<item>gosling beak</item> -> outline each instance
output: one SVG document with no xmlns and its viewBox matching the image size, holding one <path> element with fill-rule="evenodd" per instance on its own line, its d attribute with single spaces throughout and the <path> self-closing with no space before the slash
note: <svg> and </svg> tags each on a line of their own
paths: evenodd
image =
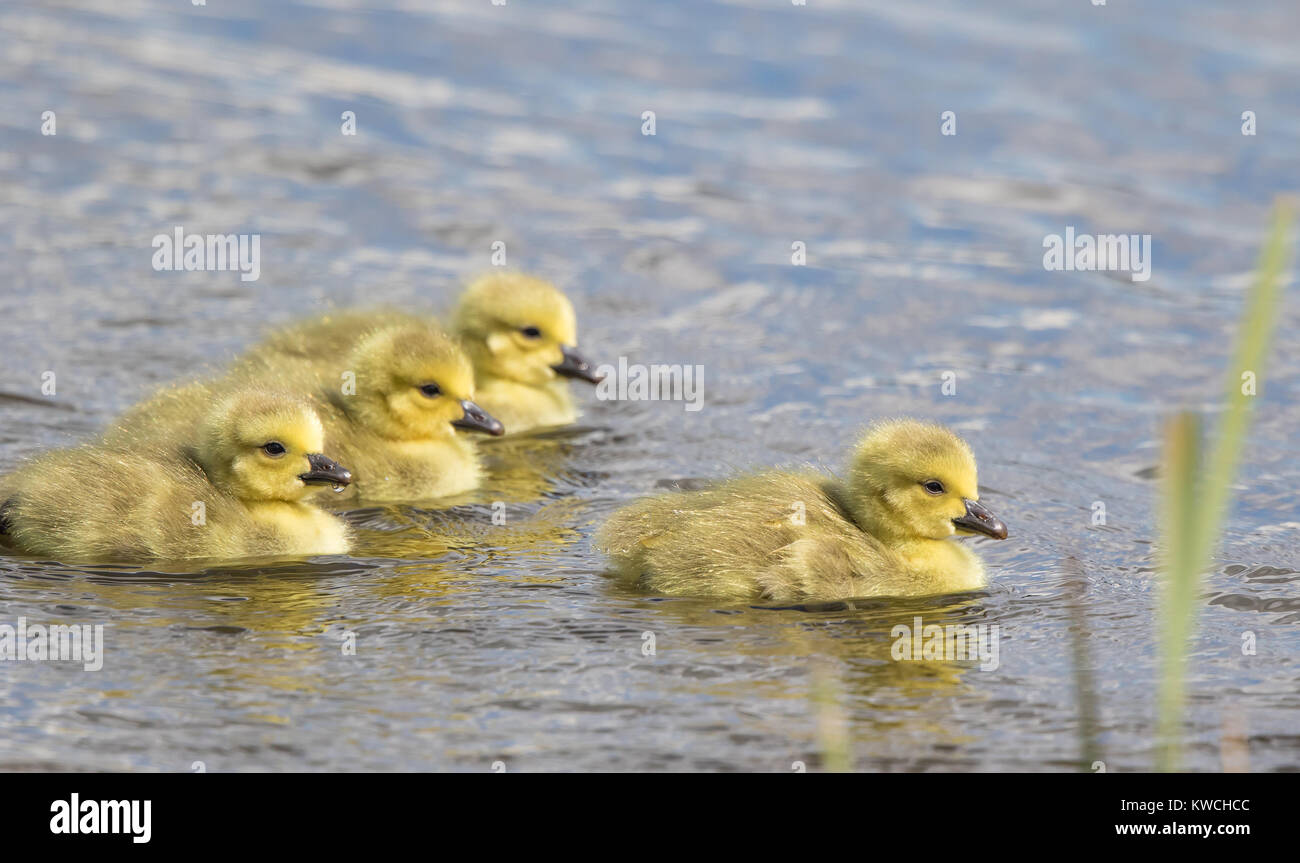
<svg viewBox="0 0 1300 863">
<path fill-rule="evenodd" d="M 306 484 L 329 484 L 337 486 L 346 486 L 351 482 L 352 476 L 349 471 L 323 454 L 312 453 L 307 456 L 310 469 L 307 473 L 302 474 L 298 477 Z"/>
<path fill-rule="evenodd" d="M 975 501 L 964 499 L 966 514 L 953 520 L 960 530 L 984 534 L 996 539 L 1006 539 L 1008 535 L 1007 527 L 987 508 Z"/>
<path fill-rule="evenodd" d="M 562 362 L 551 367 L 555 371 L 561 375 L 567 377 L 578 378 L 594 384 L 604 379 L 604 375 L 596 373 L 588 360 L 573 347 L 561 344 L 561 349 L 563 356 Z"/>
<path fill-rule="evenodd" d="M 452 425 L 458 428 L 479 431 L 495 436 L 500 436 L 505 432 L 502 423 L 472 401 L 462 399 L 460 403 L 465 415 L 460 419 L 452 421 Z"/>
</svg>

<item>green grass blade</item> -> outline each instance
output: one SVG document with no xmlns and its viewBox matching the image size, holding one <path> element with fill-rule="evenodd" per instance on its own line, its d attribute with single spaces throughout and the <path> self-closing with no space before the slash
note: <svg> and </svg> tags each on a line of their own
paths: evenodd
<svg viewBox="0 0 1300 863">
<path fill-rule="evenodd" d="M 1280 202 L 1275 209 L 1269 238 L 1262 255 L 1255 282 L 1248 296 L 1232 362 L 1228 370 L 1226 386 L 1226 409 L 1220 423 L 1216 442 L 1208 461 L 1199 504 L 1198 537 L 1206 564 L 1216 542 L 1218 526 L 1226 510 L 1236 466 L 1244 446 L 1255 394 L 1248 394 L 1244 375 L 1253 375 L 1256 387 L 1262 386 L 1266 358 L 1278 314 L 1283 285 L 1283 274 L 1288 265 L 1288 239 L 1293 228 L 1290 207 Z"/>
<path fill-rule="evenodd" d="M 1264 366 L 1283 288 L 1283 275 L 1289 265 L 1289 240 L 1293 220 L 1290 206 L 1280 200 L 1274 210 L 1271 228 L 1245 308 L 1228 374 L 1226 401 L 1215 443 L 1205 461 L 1201 459 L 1198 422 L 1191 413 L 1178 414 L 1166 430 L 1162 517 L 1164 580 L 1161 614 L 1161 677 L 1159 686 L 1157 733 L 1157 769 L 1176 770 L 1181 766 L 1179 737 L 1185 693 L 1185 676 L 1187 652 L 1197 613 L 1196 601 L 1202 572 L 1209 566 L 1230 499 L 1231 485 L 1247 436 L 1253 399 L 1262 385 Z"/>
</svg>

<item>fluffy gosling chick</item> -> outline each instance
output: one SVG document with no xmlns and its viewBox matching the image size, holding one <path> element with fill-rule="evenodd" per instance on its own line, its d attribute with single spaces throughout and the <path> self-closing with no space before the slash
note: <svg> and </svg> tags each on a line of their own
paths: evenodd
<svg viewBox="0 0 1300 863">
<path fill-rule="evenodd" d="M 467 356 L 449 336 L 427 322 L 417 321 L 379 328 L 362 335 L 348 355 L 332 361 L 312 361 L 313 395 L 333 448 L 352 469 L 356 479 L 349 491 L 353 495 L 373 502 L 420 501 L 458 494 L 479 487 L 484 473 L 474 442 L 456 433 L 459 428 L 500 436 L 503 425 L 474 402 L 474 375 Z M 291 369 L 295 363 L 273 353 L 254 353 L 237 368 L 237 374 L 256 376 L 272 375 Z"/>
<path fill-rule="evenodd" d="M 507 273 L 486 275 L 472 283 L 462 295 L 452 317 L 452 332 L 461 340 L 474 366 L 480 401 L 513 432 L 572 423 L 579 416 L 566 380 L 571 377 L 595 384 L 603 378 L 577 349 L 576 317 L 571 301 L 550 282 L 523 274 Z"/>
<path fill-rule="evenodd" d="M 145 434 L 116 446 L 89 445 L 46 453 L 0 481 L 0 540 L 20 551 L 68 562 L 167 560 L 227 560 L 262 556 L 342 554 L 350 547 L 347 525 L 306 499 L 321 484 L 343 487 L 352 479 L 348 471 L 322 453 L 324 433 L 320 420 L 308 404 L 274 392 L 246 391 L 227 396 L 212 408 L 188 441 L 168 443 Z"/>
<path fill-rule="evenodd" d="M 967 444 L 945 427 L 912 420 L 877 423 L 855 448 L 846 480 L 815 473 L 768 472 L 731 480 L 704 491 L 675 493 L 643 500 L 616 512 L 599 532 L 595 545 L 611 557 L 620 573 L 659 594 L 781 601 L 826 600 L 872 596 L 920 596 L 978 589 L 987 583 L 983 566 L 973 551 L 949 539 L 955 535 L 977 533 L 1002 540 L 1008 535 L 1005 525 L 978 502 L 976 463 Z"/>
<path fill-rule="evenodd" d="M 478 402 L 502 422 L 507 433 L 572 423 L 579 415 L 565 379 L 574 378 L 597 384 L 602 378 L 576 348 L 576 318 L 571 301 L 548 281 L 520 274 L 494 274 L 479 278 L 465 290 L 452 317 L 452 334 L 460 340 L 474 367 Z M 335 311 L 271 334 L 255 352 L 319 365 L 337 354 L 340 345 L 353 345 L 370 332 L 387 326 L 433 322 L 403 310 L 382 308 Z"/>
<path fill-rule="evenodd" d="M 452 339 L 429 322 L 412 317 L 404 323 L 360 328 L 353 342 L 342 342 L 344 350 L 318 355 L 306 349 L 321 337 L 315 328 L 336 326 L 339 322 L 312 321 L 287 329 L 246 353 L 221 377 L 164 389 L 124 414 L 105 432 L 105 442 L 117 444 L 143 432 L 157 436 L 184 435 L 210 400 L 254 382 L 269 380 L 311 401 L 325 426 L 332 450 L 351 468 L 355 478 L 343 496 L 348 499 L 362 498 L 374 502 L 421 501 L 458 494 L 478 487 L 484 474 L 474 443 L 455 434 L 457 427 L 500 436 L 502 424 L 473 402 L 474 386 L 468 359 Z"/>
</svg>

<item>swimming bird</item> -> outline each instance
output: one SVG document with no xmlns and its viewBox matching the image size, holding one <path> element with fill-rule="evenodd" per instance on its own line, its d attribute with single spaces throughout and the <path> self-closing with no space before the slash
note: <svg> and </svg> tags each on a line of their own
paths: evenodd
<svg viewBox="0 0 1300 863">
<path fill-rule="evenodd" d="M 579 415 L 566 379 L 599 383 L 602 377 L 577 349 L 576 317 L 571 301 L 554 285 L 539 278 L 512 272 L 482 276 L 465 289 L 451 317 L 450 333 L 459 340 L 474 366 L 478 404 L 502 422 L 507 433 L 573 423 Z M 367 333 L 384 326 L 420 322 L 433 323 L 430 318 L 404 309 L 379 308 L 336 311 L 304 321 L 270 335 L 257 350 L 315 364 L 337 355 L 340 346 L 354 344 Z"/>
<path fill-rule="evenodd" d="M 484 473 L 474 442 L 457 433 L 458 428 L 500 436 L 504 426 L 475 402 L 474 375 L 467 357 L 455 342 L 435 326 L 423 321 L 380 328 L 362 337 L 345 359 L 316 366 L 314 397 L 333 447 L 354 466 L 356 496 L 373 502 L 422 501 L 458 494 L 479 487 Z M 270 373 L 282 364 L 250 358 L 243 372 Z"/>
<path fill-rule="evenodd" d="M 324 429 L 309 404 L 281 393 L 250 389 L 232 394 L 213 405 L 188 440 L 162 441 L 145 434 L 113 446 L 91 444 L 45 453 L 0 481 L 0 499 L 4 515 L 0 541 L 19 551 L 67 562 L 226 560 L 252 557 L 342 554 L 350 547 L 347 524 L 317 507 L 308 497 L 319 485 L 346 486 L 352 479 L 347 469 L 323 454 Z"/>
<path fill-rule="evenodd" d="M 452 332 L 461 340 L 474 366 L 480 401 L 513 432 L 573 423 L 579 415 L 566 379 L 573 378 L 596 384 L 604 378 L 577 349 L 576 317 L 571 301 L 549 281 L 516 272 L 485 275 L 471 284 L 462 295 L 452 317 Z"/>
<path fill-rule="evenodd" d="M 825 600 L 873 596 L 920 596 L 978 589 L 987 583 L 983 565 L 970 549 L 950 539 L 957 534 L 980 534 L 1002 540 L 1008 536 L 1006 526 L 978 501 L 976 462 L 968 445 L 952 431 L 938 425 L 907 419 L 880 422 L 868 430 L 853 451 L 846 479 L 815 472 L 772 471 L 731 479 L 707 490 L 674 493 L 642 500 L 616 512 L 599 531 L 594 545 L 613 560 L 617 572 L 648 590 L 663 594 L 780 601 Z"/>
<path fill-rule="evenodd" d="M 503 425 L 474 402 L 474 377 L 469 361 L 455 341 L 427 320 L 414 319 L 364 330 L 348 350 L 326 357 L 301 358 L 278 343 L 263 344 L 237 360 L 223 376 L 163 391 L 125 414 L 105 436 L 110 442 L 143 428 L 173 435 L 184 430 L 197 410 L 216 394 L 254 382 L 271 380 L 310 400 L 321 419 L 332 449 L 351 469 L 355 479 L 341 498 L 380 502 L 418 502 L 455 495 L 478 487 L 484 474 L 474 442 L 457 434 L 458 428 L 500 436 Z"/>
</svg>

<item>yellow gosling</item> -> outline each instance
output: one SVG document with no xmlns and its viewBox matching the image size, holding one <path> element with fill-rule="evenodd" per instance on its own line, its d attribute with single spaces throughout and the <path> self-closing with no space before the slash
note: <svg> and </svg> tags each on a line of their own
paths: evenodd
<svg viewBox="0 0 1300 863">
<path fill-rule="evenodd" d="M 184 434 L 204 405 L 221 394 L 260 381 L 272 381 L 311 401 L 323 423 L 332 449 L 350 467 L 355 478 L 341 499 L 377 502 L 422 502 L 463 493 L 479 487 L 485 474 L 474 442 L 457 433 L 458 428 L 500 436 L 503 426 L 474 402 L 474 377 L 466 355 L 450 337 L 426 321 L 411 318 L 408 322 L 364 330 L 347 349 L 330 357 L 306 359 L 278 340 L 264 343 L 236 361 L 223 377 L 165 389 L 123 415 L 105 434 L 110 444 L 146 431 L 156 435 Z M 276 338 L 290 338 L 290 330 Z"/>
<path fill-rule="evenodd" d="M 596 383 L 602 379 L 577 349 L 576 318 L 571 301 L 548 281 L 520 274 L 505 273 L 483 276 L 466 288 L 452 316 L 451 334 L 460 340 L 473 365 L 479 404 L 503 423 L 507 434 L 572 423 L 579 415 L 566 379 L 574 378 Z M 320 365 L 379 328 L 433 321 L 400 309 L 380 308 L 336 311 L 299 323 L 270 335 L 254 352 Z"/>
<path fill-rule="evenodd" d="M 500 436 L 503 425 L 474 402 L 474 374 L 464 353 L 452 339 L 425 321 L 385 327 L 363 336 L 344 359 L 314 364 L 314 398 L 333 448 L 351 465 L 356 478 L 352 492 L 356 497 L 373 502 L 416 502 L 451 496 L 477 488 L 485 476 L 474 441 L 456 433 L 459 428 Z M 273 358 L 253 357 L 238 366 L 236 374 L 258 376 L 274 374 L 287 363 Z"/>
<path fill-rule="evenodd" d="M 234 393 L 216 403 L 186 441 L 158 439 L 148 434 L 122 437 L 118 445 L 87 445 L 43 454 L 0 481 L 0 542 L 18 551 L 68 562 L 146 561 L 151 559 L 226 561 L 252 557 L 342 554 L 350 548 L 347 524 L 315 506 L 307 497 L 321 484 L 342 488 L 352 479 L 347 470 L 323 454 L 324 432 L 320 421 L 308 404 L 282 394 L 256 390 Z"/>
<path fill-rule="evenodd" d="M 1008 535 L 1005 525 L 978 502 L 976 462 L 970 449 L 957 435 L 942 426 L 911 420 L 894 420 L 872 426 L 856 447 L 845 480 L 813 472 L 768 472 L 733 479 L 708 490 L 674 493 L 642 500 L 615 513 L 599 532 L 594 545 L 612 559 L 618 573 L 657 594 L 714 597 L 736 600 L 763 599 L 780 602 L 878 596 L 916 596 L 975 590 L 987 584 L 983 564 L 971 550 L 951 539 L 956 534 L 980 534 L 1002 540 Z"/>
<path fill-rule="evenodd" d="M 572 304 L 562 292 L 545 280 L 517 273 L 486 274 L 471 284 L 463 294 L 452 316 L 452 332 L 461 340 L 474 366 L 480 402 L 514 433 L 541 427 L 566 425 L 575 421 L 579 415 L 566 379 L 574 378 L 597 384 L 603 378 L 577 350 L 576 318 Z"/>
</svg>

